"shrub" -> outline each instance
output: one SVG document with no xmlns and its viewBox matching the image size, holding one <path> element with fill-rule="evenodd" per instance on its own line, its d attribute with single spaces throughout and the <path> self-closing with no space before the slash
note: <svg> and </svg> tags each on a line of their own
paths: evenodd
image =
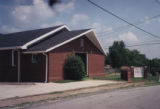
<svg viewBox="0 0 160 109">
<path fill-rule="evenodd" d="M 85 73 L 85 66 L 82 60 L 79 56 L 71 55 L 69 56 L 68 57 L 65 61 L 64 68 L 64 73 L 65 79 L 78 80 L 80 80 L 84 77 Z"/>
</svg>

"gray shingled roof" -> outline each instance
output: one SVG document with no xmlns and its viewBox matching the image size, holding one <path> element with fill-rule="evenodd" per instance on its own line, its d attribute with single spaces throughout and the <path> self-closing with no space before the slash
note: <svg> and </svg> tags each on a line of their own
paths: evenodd
<svg viewBox="0 0 160 109">
<path fill-rule="evenodd" d="M 69 31 L 63 32 L 56 35 L 38 44 L 28 49 L 26 52 L 37 51 L 44 51 L 52 47 L 64 42 L 65 41 L 70 39 L 85 32 L 89 30 L 90 29 L 83 29 L 85 30 L 81 30 Z"/>
<path fill-rule="evenodd" d="M 53 30 L 58 28 L 59 27 L 63 25 L 60 25 L 58 26 L 48 28 L 33 30 L 21 32 L 6 34 L 0 35 L 0 48 L 3 47 L 10 47 L 17 46 L 21 46 L 34 39 L 39 37 L 40 36 L 45 34 Z"/>
</svg>

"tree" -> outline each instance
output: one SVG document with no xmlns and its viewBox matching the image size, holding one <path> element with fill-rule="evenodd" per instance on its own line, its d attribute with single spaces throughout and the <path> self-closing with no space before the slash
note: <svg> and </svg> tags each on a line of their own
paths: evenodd
<svg viewBox="0 0 160 109">
<path fill-rule="evenodd" d="M 149 61 L 144 54 L 139 54 L 141 53 L 137 50 L 131 50 L 127 49 L 123 41 L 114 41 L 113 45 L 110 47 L 109 48 L 109 53 L 107 57 L 106 58 L 106 62 L 108 59 L 109 64 L 111 64 L 111 66 L 115 68 L 115 67 L 128 66 L 144 66 L 149 65 Z"/>
<path fill-rule="evenodd" d="M 111 47 L 109 47 L 109 55 L 111 62 L 112 67 L 119 67 L 125 64 L 126 58 L 125 56 L 126 52 L 125 45 L 123 41 L 115 41 Z"/>
<path fill-rule="evenodd" d="M 152 75 L 156 75 L 157 72 L 160 72 L 160 59 L 156 58 L 155 58 L 151 60 L 150 61 L 150 68 Z"/>
</svg>

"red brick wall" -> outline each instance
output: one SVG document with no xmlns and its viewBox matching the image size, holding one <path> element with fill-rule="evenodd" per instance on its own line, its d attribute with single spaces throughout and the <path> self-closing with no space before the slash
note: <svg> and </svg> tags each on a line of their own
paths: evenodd
<svg viewBox="0 0 160 109">
<path fill-rule="evenodd" d="M 57 80 L 62 80 L 63 78 L 63 67 L 65 60 L 66 59 L 68 55 L 73 54 L 76 52 L 87 52 L 88 54 L 88 72 L 90 77 L 95 77 L 105 76 L 104 69 L 104 56 L 93 44 L 88 38 L 84 37 L 82 37 L 84 40 L 84 47 L 80 47 L 80 39 L 82 38 L 79 38 L 73 41 L 58 48 L 53 50 L 49 53 L 49 82 Z"/>
<path fill-rule="evenodd" d="M 30 82 L 44 82 L 45 80 L 45 71 L 46 59 L 44 55 L 42 54 L 37 54 L 38 61 L 36 62 L 38 63 L 32 63 L 32 54 L 22 54 L 21 57 L 21 81 Z"/>
<path fill-rule="evenodd" d="M 12 67 L 12 51 L 10 50 L 3 50 L 5 51 L 0 51 L 0 82 L 16 82 L 18 77 L 17 68 L 18 67 L 17 64 L 17 52 L 15 52 L 15 65 L 16 66 Z"/>
<path fill-rule="evenodd" d="M 64 53 L 58 52 L 60 53 L 53 52 L 51 53 L 49 53 L 49 73 L 48 77 L 49 75 L 48 81 L 50 82 L 56 80 L 62 80 L 63 78 L 63 65 L 65 60 L 69 54 L 72 54 L 69 52 Z"/>
<path fill-rule="evenodd" d="M 104 69 L 104 56 L 99 54 L 89 54 L 88 59 L 88 63 L 89 77 L 104 77 L 105 76 Z"/>
</svg>

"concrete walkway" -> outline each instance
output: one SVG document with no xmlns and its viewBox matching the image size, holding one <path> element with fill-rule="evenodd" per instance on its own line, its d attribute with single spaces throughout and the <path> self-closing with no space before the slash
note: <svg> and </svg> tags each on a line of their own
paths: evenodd
<svg viewBox="0 0 160 109">
<path fill-rule="evenodd" d="M 66 83 L 37 83 L 21 84 L 14 84 L 4 83 L 0 83 L 0 100 L 6 99 L 9 98 L 18 97 L 22 97 L 34 95 L 49 93 L 53 92 L 64 91 L 77 89 L 91 87 L 103 85 L 110 84 L 114 84 L 119 82 L 114 81 L 104 80 L 87 80 L 85 81 L 74 82 Z"/>
</svg>

